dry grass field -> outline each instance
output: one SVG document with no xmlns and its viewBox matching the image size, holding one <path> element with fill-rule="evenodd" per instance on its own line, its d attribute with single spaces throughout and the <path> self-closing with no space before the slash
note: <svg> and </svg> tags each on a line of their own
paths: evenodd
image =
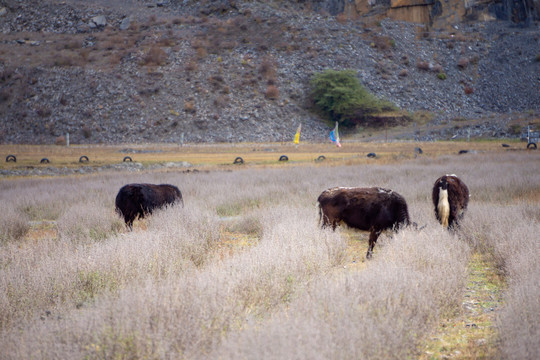
<svg viewBox="0 0 540 360">
<path fill-rule="evenodd" d="M 368 153 L 375 153 L 378 159 L 376 163 L 392 163 L 415 158 L 415 147 L 421 147 L 423 157 L 435 157 L 448 154 L 457 154 L 462 150 L 479 153 L 507 152 L 509 148 L 503 148 L 500 142 L 491 141 L 469 142 L 386 142 L 370 143 L 353 141 L 349 142 L 345 141 L 341 149 L 329 143 L 302 143 L 297 146 L 290 142 L 282 143 L 193 144 L 187 144 L 183 146 L 171 144 L 79 145 L 64 146 L 48 145 L 0 145 L 1 162 L 0 169 L 8 169 L 32 166 L 38 167 L 55 166 L 77 167 L 81 165 L 79 158 L 86 155 L 90 161 L 84 166 L 98 166 L 121 163 L 125 156 L 130 156 L 132 160 L 146 165 L 158 163 L 185 161 L 200 167 L 215 167 L 219 165 L 231 165 L 236 157 L 242 157 L 247 165 L 276 165 L 281 155 L 287 155 L 290 162 L 312 164 L 321 154 L 333 165 L 371 164 L 373 160 L 366 157 Z M 527 147 L 523 143 L 511 142 L 511 150 L 523 150 Z M 17 162 L 4 162 L 9 153 L 16 156 Z M 39 164 L 42 157 L 49 159 L 50 164 Z"/>
<path fill-rule="evenodd" d="M 323 144 L 288 145 L 268 144 L 177 146 L 162 145 L 103 147 L 0 146 L 1 154 L 17 154 L 17 163 L 2 163 L 2 169 L 32 164 L 47 156 L 53 165 L 77 166 L 80 155 L 89 156 L 89 166 L 119 162 L 127 154 L 144 163 L 186 161 L 209 171 L 187 173 L 180 171 L 103 172 L 89 176 L 59 176 L 52 178 L 0 178 L 0 354 L 0 359 L 500 359 L 535 359 L 540 351 L 540 175 L 540 154 L 536 151 L 507 151 L 498 143 L 422 143 L 423 155 L 414 158 L 414 143 L 346 144 L 340 150 Z M 335 186 L 379 186 L 394 189 L 407 199 L 412 220 L 427 227 L 420 231 L 406 229 L 396 234 L 386 233 L 379 238 L 372 260 L 366 262 L 367 234 L 342 227 L 334 231 L 319 229 L 316 199 L 323 190 Z M 181 188 L 186 206 L 172 206 L 136 223 L 129 232 L 114 211 L 114 200 L 119 188 L 129 182 L 171 183 Z M 468 185 L 472 197 L 461 229 L 456 233 L 445 232 L 435 220 L 430 194 L 435 179 L 445 173 L 455 173 Z M 245 166 L 232 166 L 235 156 L 244 157 Z M 119 152 L 124 148 L 151 150 L 156 152 Z M 281 164 L 276 159 L 285 153 L 291 161 Z M 326 155 L 327 161 L 313 162 L 318 155 Z M 377 159 L 366 159 L 367 152 L 376 152 Z M 476 152 L 458 155 L 460 148 Z"/>
</svg>

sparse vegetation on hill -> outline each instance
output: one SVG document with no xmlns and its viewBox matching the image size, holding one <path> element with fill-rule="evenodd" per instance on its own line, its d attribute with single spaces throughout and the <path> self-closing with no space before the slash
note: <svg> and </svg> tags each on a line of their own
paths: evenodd
<svg viewBox="0 0 540 360">
<path fill-rule="evenodd" d="M 430 111 L 433 119 L 419 134 L 423 139 L 464 137 L 468 130 L 455 131 L 447 121 L 460 116 L 476 120 L 481 127 L 467 126 L 475 136 L 514 136 L 508 132 L 508 112 L 526 113 L 532 110 L 531 121 L 538 117 L 538 93 L 536 89 L 538 66 L 536 45 L 540 39 L 537 28 L 515 28 L 504 22 L 468 23 L 448 31 L 395 21 L 330 15 L 322 4 L 266 1 L 170 2 L 133 1 L 128 3 L 95 1 L 5 1 L 5 11 L 0 16 L 3 39 L 0 44 L 0 141 L 7 143 L 30 143 L 52 144 L 56 138 L 70 134 L 71 143 L 164 142 L 213 142 L 276 141 L 293 136 L 299 122 L 303 124 L 303 139 L 324 141 L 330 128 L 309 110 L 310 78 L 325 69 L 353 69 L 362 85 L 376 97 L 386 99 L 407 112 Z M 189 101 L 194 103 L 183 113 L 183 105 Z M 446 75 L 445 82 L 438 79 L 440 72 Z M 460 59 L 466 59 L 467 65 L 460 68 Z M 414 138 L 412 130 L 405 137 Z M 85 124 L 92 132 L 83 130 Z"/>
</svg>

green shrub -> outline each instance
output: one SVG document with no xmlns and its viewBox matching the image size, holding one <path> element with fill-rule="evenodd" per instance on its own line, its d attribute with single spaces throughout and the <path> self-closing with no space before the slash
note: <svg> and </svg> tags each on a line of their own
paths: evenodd
<svg viewBox="0 0 540 360">
<path fill-rule="evenodd" d="M 446 80 L 447 76 L 445 73 L 441 72 L 436 76 L 441 80 Z"/>
<path fill-rule="evenodd" d="M 384 111 L 398 110 L 395 106 L 389 102 L 377 98 L 366 90 L 360 83 L 356 76 L 356 72 L 352 70 L 336 71 L 338 70 L 326 70 L 323 72 L 315 75 L 311 80 L 312 91 L 311 96 L 314 102 L 316 110 L 320 111 L 332 121 L 337 121 L 344 126 L 350 126 L 361 124 L 367 116 Z"/>
</svg>

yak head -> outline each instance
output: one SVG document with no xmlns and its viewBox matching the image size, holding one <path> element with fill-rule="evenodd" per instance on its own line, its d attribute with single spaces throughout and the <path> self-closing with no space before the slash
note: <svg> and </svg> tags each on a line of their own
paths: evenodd
<svg viewBox="0 0 540 360">
<path fill-rule="evenodd" d="M 447 177 L 443 177 L 439 182 L 439 188 L 442 190 L 447 190 L 448 188 L 448 182 L 446 178 Z"/>
</svg>

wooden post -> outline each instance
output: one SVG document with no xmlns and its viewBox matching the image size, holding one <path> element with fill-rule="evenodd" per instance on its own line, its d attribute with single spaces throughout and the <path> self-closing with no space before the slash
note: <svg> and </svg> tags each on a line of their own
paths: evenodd
<svg viewBox="0 0 540 360">
<path fill-rule="evenodd" d="M 69 133 L 66 133 L 66 146 L 69 147 L 70 143 L 69 137 Z"/>
</svg>

